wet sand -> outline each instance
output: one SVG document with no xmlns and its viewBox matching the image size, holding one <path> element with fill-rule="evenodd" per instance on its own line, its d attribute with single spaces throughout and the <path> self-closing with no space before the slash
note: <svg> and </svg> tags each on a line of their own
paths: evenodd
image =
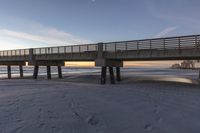
<svg viewBox="0 0 200 133">
<path fill-rule="evenodd" d="M 102 85 L 98 84 L 99 80 L 99 73 L 76 74 L 66 75 L 64 79 L 58 79 L 54 76 L 52 80 L 48 80 L 41 78 L 37 80 L 25 79 L 0 80 L 0 132 L 3 133 L 131 133 L 135 132 L 140 133 L 146 133 L 150 132 L 157 133 L 189 133 L 199 133 L 200 129 L 200 87 L 197 80 L 193 80 L 198 76 L 194 71 L 185 72 L 184 75 L 174 70 L 163 70 L 164 74 L 159 76 L 162 72 L 158 73 L 149 70 L 138 75 L 134 71 L 130 72 L 122 70 L 122 75 L 123 81 L 114 85 L 109 85 L 109 77 L 106 85 Z M 175 82 L 165 80 L 166 78 L 175 77 L 182 80 Z M 177 82 L 180 81 L 184 81 L 182 79 L 191 79 L 188 81 L 196 81 L 194 82 Z M 162 81 L 160 77 L 164 78 Z"/>
</svg>

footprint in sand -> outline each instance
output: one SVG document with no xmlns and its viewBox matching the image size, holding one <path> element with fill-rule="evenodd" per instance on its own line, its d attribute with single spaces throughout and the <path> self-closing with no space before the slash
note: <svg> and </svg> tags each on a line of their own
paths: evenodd
<svg viewBox="0 0 200 133">
<path fill-rule="evenodd" d="M 144 129 L 148 131 L 152 131 L 153 128 L 151 124 L 148 124 L 144 126 Z"/>
<path fill-rule="evenodd" d="M 75 106 L 75 104 L 73 100 L 68 103 L 68 108 L 74 108 Z"/>
<path fill-rule="evenodd" d="M 65 99 L 66 98 L 66 94 L 62 94 L 61 98 Z"/>
<path fill-rule="evenodd" d="M 20 102 L 20 99 L 15 99 L 15 102 Z"/>
<path fill-rule="evenodd" d="M 16 122 L 22 122 L 24 120 L 18 119 L 17 118 Z"/>
<path fill-rule="evenodd" d="M 15 133 L 22 129 L 22 127 L 18 127 L 16 128 L 11 132 Z"/>
<path fill-rule="evenodd" d="M 40 123 L 38 127 L 38 128 L 42 128 L 46 125 L 44 123 Z"/>
<path fill-rule="evenodd" d="M 156 120 L 159 124 L 160 123 L 163 121 L 163 118 L 159 116 L 160 110 L 160 106 L 158 105 L 157 104 L 153 112 L 155 113 L 157 117 Z"/>
<path fill-rule="evenodd" d="M 56 129 L 57 131 L 57 127 L 56 126 L 52 126 L 51 129 L 55 131 Z"/>
<path fill-rule="evenodd" d="M 41 118 L 42 108 L 40 108 L 38 109 L 39 113 L 37 117 L 39 120 Z"/>
<path fill-rule="evenodd" d="M 158 117 L 157 119 L 156 117 L 156 121 L 159 123 L 161 123 L 163 121 L 162 117 Z"/>
<path fill-rule="evenodd" d="M 39 108 L 38 112 L 39 110 L 40 114 L 42 112 L 42 108 Z"/>
<path fill-rule="evenodd" d="M 39 119 L 42 117 L 39 115 L 36 117 Z"/>
<path fill-rule="evenodd" d="M 160 112 L 160 106 L 157 105 L 154 110 L 153 112 L 156 114 L 159 114 Z"/>
<path fill-rule="evenodd" d="M 96 117 L 95 115 L 90 115 L 86 120 L 87 123 L 93 126 L 98 124 L 99 122 L 99 121 Z"/>
<path fill-rule="evenodd" d="M 15 104 L 16 103 L 12 102 L 10 102 L 6 105 L 11 106 Z"/>
</svg>

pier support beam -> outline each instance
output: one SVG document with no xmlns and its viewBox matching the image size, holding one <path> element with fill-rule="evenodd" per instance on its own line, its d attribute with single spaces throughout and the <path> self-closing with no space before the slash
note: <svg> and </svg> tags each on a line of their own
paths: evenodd
<svg viewBox="0 0 200 133">
<path fill-rule="evenodd" d="M 95 66 L 98 66 L 102 68 L 101 73 L 101 84 L 105 84 L 106 82 L 106 71 L 107 67 L 109 67 L 110 79 L 111 84 L 115 84 L 115 79 L 114 74 L 113 67 L 123 67 L 123 62 L 122 60 L 106 59 L 104 56 L 104 48 L 103 50 L 104 46 L 103 46 L 104 44 L 102 43 L 98 43 L 97 59 L 96 57 L 95 62 Z M 120 77 L 120 75 L 118 74 L 116 75 Z M 117 80 L 120 80 L 120 78 L 117 78 Z M 119 71 L 118 71 L 119 73 L 121 72 Z"/>
<path fill-rule="evenodd" d="M 116 67 L 116 75 L 117 81 L 121 81 L 120 68 L 121 67 Z"/>
<path fill-rule="evenodd" d="M 33 77 L 35 79 L 37 79 L 38 75 L 39 66 L 35 65 L 37 66 L 34 66 L 34 70 Z"/>
<path fill-rule="evenodd" d="M 61 66 L 58 66 L 58 77 L 61 78 L 62 78 L 62 70 Z"/>
<path fill-rule="evenodd" d="M 110 82 L 111 84 L 115 84 L 115 79 L 114 74 L 113 67 L 109 67 L 110 78 Z"/>
<path fill-rule="evenodd" d="M 11 79 L 11 66 L 9 64 L 7 67 L 8 75 L 8 79 Z"/>
<path fill-rule="evenodd" d="M 23 66 L 21 64 L 19 67 L 20 73 L 20 77 L 23 78 Z"/>
<path fill-rule="evenodd" d="M 51 79 L 51 66 L 47 66 L 47 79 Z"/>
<path fill-rule="evenodd" d="M 106 82 L 106 77 L 107 67 L 103 66 L 101 69 L 101 84 L 105 84 Z"/>
</svg>

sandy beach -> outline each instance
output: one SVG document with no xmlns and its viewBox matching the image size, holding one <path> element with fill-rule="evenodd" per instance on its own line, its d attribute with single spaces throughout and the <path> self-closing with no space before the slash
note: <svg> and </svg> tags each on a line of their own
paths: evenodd
<svg viewBox="0 0 200 133">
<path fill-rule="evenodd" d="M 110 85 L 108 80 L 106 85 L 102 85 L 98 84 L 99 74 L 98 72 L 78 74 L 80 73 L 65 75 L 65 78 L 60 80 L 54 77 L 52 80 L 47 80 L 42 78 L 37 80 L 27 79 L 0 79 L 0 132 L 3 133 L 146 133 L 150 132 L 155 133 L 200 133 L 200 87 L 197 79 L 198 75 L 196 71 L 190 70 L 180 70 L 160 69 L 158 72 L 153 69 L 147 69 L 140 71 L 136 69 L 122 69 L 122 82 L 115 85 Z M 176 80 L 176 82 L 172 82 L 168 79 Z"/>
</svg>

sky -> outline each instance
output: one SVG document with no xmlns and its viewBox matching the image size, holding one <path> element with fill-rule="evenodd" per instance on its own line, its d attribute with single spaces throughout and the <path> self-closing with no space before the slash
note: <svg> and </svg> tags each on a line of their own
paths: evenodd
<svg viewBox="0 0 200 133">
<path fill-rule="evenodd" d="M 161 37 L 197 34 L 200 34 L 200 14 L 199 16 L 200 8 L 200 0 L 0 0 L 0 50 L 9 49 L 28 48 L 64 45 L 84 44 L 102 42 L 130 40 Z"/>
</svg>

